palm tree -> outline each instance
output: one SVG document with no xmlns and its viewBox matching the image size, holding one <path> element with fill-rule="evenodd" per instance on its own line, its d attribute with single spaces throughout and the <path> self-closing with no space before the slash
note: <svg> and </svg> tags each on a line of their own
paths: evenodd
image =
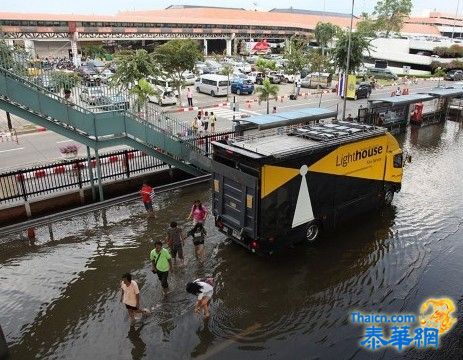
<svg viewBox="0 0 463 360">
<path fill-rule="evenodd" d="M 263 82 L 262 86 L 257 87 L 256 91 L 259 95 L 258 96 L 260 101 L 266 101 L 267 105 L 267 114 L 269 114 L 269 103 L 270 97 L 274 97 L 278 95 L 279 88 L 278 85 L 272 84 L 268 78 L 265 78 Z"/>
<path fill-rule="evenodd" d="M 130 93 L 135 96 L 135 103 L 138 109 L 139 114 L 141 112 L 141 108 L 144 107 L 145 119 L 146 121 L 147 119 L 148 110 L 147 106 L 148 102 L 150 96 L 157 96 L 158 92 L 154 90 L 150 83 L 144 79 L 140 79 L 135 86 L 130 89 Z"/>
</svg>

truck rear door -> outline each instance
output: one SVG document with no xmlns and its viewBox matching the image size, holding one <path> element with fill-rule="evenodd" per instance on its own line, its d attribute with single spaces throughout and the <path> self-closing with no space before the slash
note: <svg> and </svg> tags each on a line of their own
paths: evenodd
<svg viewBox="0 0 463 360">
<path fill-rule="evenodd" d="M 224 226 L 224 232 L 238 240 L 242 240 L 245 238 L 256 239 L 257 235 L 257 223 L 258 191 L 258 181 L 257 177 L 251 175 L 213 160 L 213 212 L 216 218 L 220 219 Z"/>
</svg>

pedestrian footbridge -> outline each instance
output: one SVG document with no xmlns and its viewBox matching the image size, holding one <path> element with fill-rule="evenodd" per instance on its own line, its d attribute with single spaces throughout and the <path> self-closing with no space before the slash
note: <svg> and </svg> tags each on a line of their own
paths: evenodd
<svg viewBox="0 0 463 360">
<path fill-rule="evenodd" d="M 11 69 L 0 67 L 0 109 L 11 113 L 89 147 L 95 149 L 97 155 L 99 149 L 120 145 L 126 145 L 144 152 L 193 175 L 200 175 L 211 170 L 211 161 L 206 155 L 204 151 L 195 145 L 194 141 L 187 140 L 182 136 L 185 126 L 164 114 L 151 118 L 145 118 L 129 110 L 119 110 L 100 112 L 93 112 L 83 106 L 69 103 L 61 96 L 37 85 L 21 74 Z"/>
</svg>

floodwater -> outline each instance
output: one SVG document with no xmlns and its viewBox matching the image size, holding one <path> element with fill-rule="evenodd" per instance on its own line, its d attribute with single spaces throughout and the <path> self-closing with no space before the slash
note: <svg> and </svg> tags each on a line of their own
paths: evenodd
<svg viewBox="0 0 463 360">
<path fill-rule="evenodd" d="M 148 256 L 155 240 L 164 238 L 164 231 L 171 220 L 177 220 L 184 226 L 191 202 L 198 197 L 209 205 L 211 195 L 206 185 L 171 192 L 158 197 L 158 220 L 148 220 L 139 201 L 86 216 L 54 224 L 52 242 L 47 227 L 38 229 L 38 241 L 32 246 L 20 239 L 1 245 L 0 260 L 0 321 L 15 359 L 260 359 L 462 359 L 463 301 L 463 180 L 463 141 L 461 124 L 447 121 L 445 124 L 410 130 L 399 139 L 412 156 L 412 163 L 406 166 L 402 191 L 395 197 L 392 208 L 368 214 L 312 246 L 303 244 L 269 258 L 260 258 L 229 242 L 208 223 L 207 260 L 203 266 L 195 261 L 191 242 L 186 245 L 187 266 L 170 273 L 171 293 L 163 300 L 158 281 L 150 271 Z M 351 311 L 398 313 L 418 313 L 421 302 L 430 297 L 452 297 L 457 305 L 458 324 L 440 340 L 439 350 L 409 350 L 401 352 L 391 348 L 369 353 L 359 346 L 364 328 L 349 321 Z M 153 315 L 130 328 L 125 308 L 119 303 L 119 284 L 121 273 L 131 272 L 140 285 L 142 306 L 156 308 Z M 212 273 L 217 281 L 209 321 L 204 321 L 193 314 L 194 297 L 185 293 L 185 282 Z"/>
</svg>

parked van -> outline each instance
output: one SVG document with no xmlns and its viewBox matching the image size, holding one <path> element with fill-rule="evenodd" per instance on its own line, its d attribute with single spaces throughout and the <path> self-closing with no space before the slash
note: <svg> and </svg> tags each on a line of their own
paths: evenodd
<svg viewBox="0 0 463 360">
<path fill-rule="evenodd" d="M 380 68 L 368 68 L 366 74 L 369 77 L 373 76 L 378 79 L 390 79 L 397 80 L 398 76 L 391 71 L 390 69 Z"/>
<path fill-rule="evenodd" d="M 173 91 L 169 90 L 170 91 L 167 91 L 162 88 L 158 86 L 154 86 L 157 93 L 157 95 L 151 95 L 148 97 L 150 102 L 152 102 L 162 106 L 165 105 L 174 105 L 177 103 L 177 99 Z"/>
<path fill-rule="evenodd" d="M 148 78 L 148 82 L 164 91 L 169 92 L 173 92 L 175 96 L 179 95 L 177 90 L 172 79 L 165 77 L 153 77 L 149 76 Z"/>
<path fill-rule="evenodd" d="M 349 122 L 334 122 L 329 124 L 304 125 L 286 132 L 282 131 L 261 132 L 248 138 L 244 136 L 228 142 L 213 142 L 212 176 L 213 180 L 213 211 L 216 227 L 229 238 L 253 252 L 269 254 L 302 241 L 312 242 L 318 238 L 321 232 L 337 228 L 350 219 L 361 218 L 367 221 L 371 211 L 391 204 L 395 193 L 401 190 L 403 160 L 402 151 L 396 139 L 384 128 Z M 280 120 L 286 115 L 280 114 Z"/>
<path fill-rule="evenodd" d="M 207 93 L 214 97 L 215 96 L 225 96 L 229 91 L 229 84 L 228 77 L 223 75 L 211 74 L 202 75 L 196 80 L 195 85 L 197 92 Z"/>
</svg>

